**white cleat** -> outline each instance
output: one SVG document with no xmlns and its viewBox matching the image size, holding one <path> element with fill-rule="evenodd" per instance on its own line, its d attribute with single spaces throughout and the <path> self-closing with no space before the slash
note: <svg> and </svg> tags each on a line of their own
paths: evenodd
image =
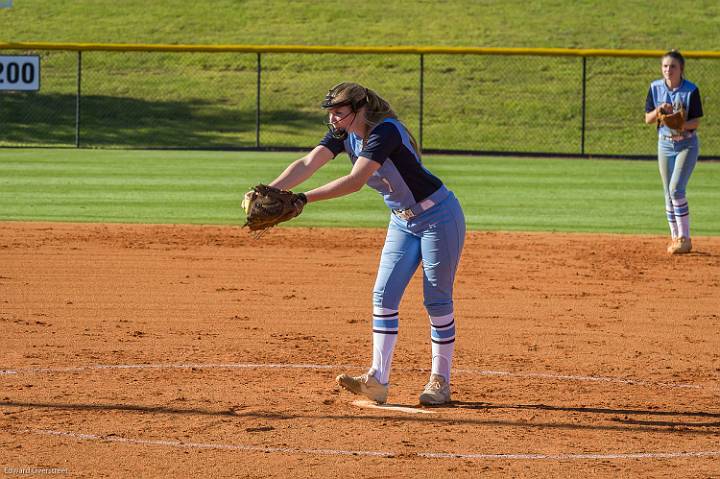
<svg viewBox="0 0 720 479">
<path fill-rule="evenodd" d="M 446 404 L 451 402 L 451 393 L 450 386 L 443 376 L 436 374 L 432 374 L 429 381 L 425 386 L 423 393 L 420 396 L 420 404 L 428 406 Z"/>
<path fill-rule="evenodd" d="M 357 395 L 362 395 L 372 400 L 382 404 L 386 402 L 389 387 L 380 383 L 375 377 L 367 374 L 355 377 L 344 374 L 337 376 L 336 381 L 340 386 Z"/>
</svg>

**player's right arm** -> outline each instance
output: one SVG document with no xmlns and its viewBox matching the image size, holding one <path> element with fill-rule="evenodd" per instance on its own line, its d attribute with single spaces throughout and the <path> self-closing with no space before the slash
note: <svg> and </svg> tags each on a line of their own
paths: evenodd
<svg viewBox="0 0 720 479">
<path fill-rule="evenodd" d="M 292 163 L 274 180 L 269 185 L 280 189 L 289 190 L 302 183 L 312 176 L 316 171 L 336 156 L 331 150 L 321 145 L 316 147 L 308 154 Z"/>
</svg>

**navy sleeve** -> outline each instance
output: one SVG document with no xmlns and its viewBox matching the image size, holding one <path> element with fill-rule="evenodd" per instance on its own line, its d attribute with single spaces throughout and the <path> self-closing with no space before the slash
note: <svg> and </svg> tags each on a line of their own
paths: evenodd
<svg viewBox="0 0 720 479">
<path fill-rule="evenodd" d="M 646 100 L 645 113 L 649 113 L 654 110 L 655 110 L 656 106 L 655 106 L 653 97 L 652 92 L 652 88 L 650 88 L 647 95 Z"/>
<path fill-rule="evenodd" d="M 703 117 L 703 112 L 701 99 L 699 90 L 697 87 L 690 95 L 689 105 L 689 109 L 687 113 L 687 120 L 691 120 L 697 118 Z"/>
<path fill-rule="evenodd" d="M 333 137 L 331 132 L 328 132 L 320 142 L 318 146 L 324 146 L 330 150 L 333 154 L 335 156 L 345 151 L 344 141 Z"/>
<path fill-rule="evenodd" d="M 388 122 L 383 122 L 374 128 L 370 134 L 363 150 L 360 155 L 376 162 L 382 165 L 392 152 L 402 145 L 402 138 L 396 126 Z"/>
</svg>

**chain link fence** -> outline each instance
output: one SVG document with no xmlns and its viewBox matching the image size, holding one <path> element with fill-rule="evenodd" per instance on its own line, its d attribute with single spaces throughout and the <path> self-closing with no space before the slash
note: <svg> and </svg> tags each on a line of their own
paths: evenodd
<svg viewBox="0 0 720 479">
<path fill-rule="evenodd" d="M 425 152 L 450 152 L 586 156 L 654 157 L 656 153 L 655 127 L 644 124 L 644 104 L 650 81 L 660 77 L 660 56 L 564 56 L 520 54 L 372 53 L 156 51 L 0 49 L 0 55 L 40 55 L 42 84 L 39 92 L 0 91 L 0 147 L 172 148 L 189 149 L 300 149 L 313 148 L 325 133 L 325 116 L 319 105 L 329 87 L 341 81 L 357 81 L 377 91 L 389 101 L 420 142 Z M 701 125 L 701 159 L 720 158 L 720 127 L 712 121 L 720 88 L 715 79 L 720 77 L 720 60 L 713 58 L 687 58 L 686 77 L 700 86 L 706 118 Z"/>
</svg>

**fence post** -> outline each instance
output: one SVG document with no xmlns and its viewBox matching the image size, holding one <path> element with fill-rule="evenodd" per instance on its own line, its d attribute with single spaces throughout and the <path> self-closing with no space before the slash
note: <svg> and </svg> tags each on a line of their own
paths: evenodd
<svg viewBox="0 0 720 479">
<path fill-rule="evenodd" d="M 256 103 L 256 148 L 260 149 L 260 121 L 261 81 L 261 53 L 257 52 L 257 80 Z"/>
<path fill-rule="evenodd" d="M 424 91 L 424 54 L 420 54 L 420 67 L 419 90 L 419 133 L 418 131 L 419 144 L 418 146 L 420 150 L 419 155 L 422 151 L 423 139 L 423 121 Z"/>
<path fill-rule="evenodd" d="M 585 155 L 585 144 L 586 122 L 586 63 L 587 57 L 583 56 L 582 59 L 582 95 L 581 118 L 582 116 L 581 125 L 581 155 Z"/>
<path fill-rule="evenodd" d="M 80 148 L 80 132 L 81 114 L 80 110 L 81 106 L 81 96 L 82 74 L 82 51 L 78 50 L 77 67 L 77 84 L 76 99 L 75 130 L 75 144 L 76 148 Z"/>
</svg>

